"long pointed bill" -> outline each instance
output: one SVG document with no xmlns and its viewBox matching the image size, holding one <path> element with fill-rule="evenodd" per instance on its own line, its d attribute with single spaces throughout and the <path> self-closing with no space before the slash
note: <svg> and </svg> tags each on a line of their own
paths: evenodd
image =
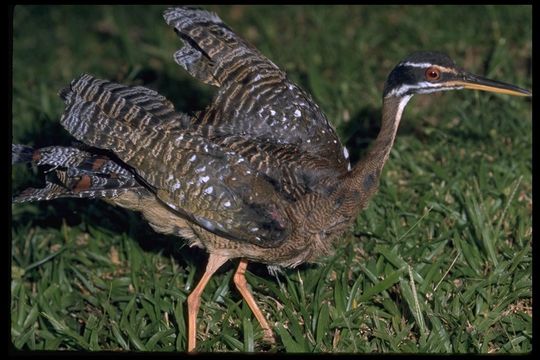
<svg viewBox="0 0 540 360">
<path fill-rule="evenodd" d="M 466 74 L 463 79 L 456 81 L 456 83 L 466 89 L 472 89 L 505 94 L 517 96 L 532 96 L 532 93 L 527 90 L 518 87 L 513 85 L 481 77 L 476 75 L 470 74 Z"/>
</svg>

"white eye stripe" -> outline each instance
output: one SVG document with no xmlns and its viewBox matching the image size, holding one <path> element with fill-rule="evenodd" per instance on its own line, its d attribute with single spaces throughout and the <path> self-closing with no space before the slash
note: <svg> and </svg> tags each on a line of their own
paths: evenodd
<svg viewBox="0 0 540 360">
<path fill-rule="evenodd" d="M 413 90 L 421 88 L 430 89 L 428 88 L 433 88 L 437 89 L 441 87 L 445 84 L 440 84 L 428 82 L 420 82 L 418 83 L 410 85 L 406 84 L 392 90 L 387 96 L 401 96 L 408 92 L 409 90 Z"/>
<path fill-rule="evenodd" d="M 442 91 L 457 90 L 463 89 L 463 87 L 461 86 L 453 87 L 443 86 L 445 87 L 426 89 L 420 90 L 416 93 L 421 94 L 428 94 L 430 93 Z"/>
<path fill-rule="evenodd" d="M 426 69 L 430 67 L 434 67 L 440 71 L 450 73 L 457 74 L 457 72 L 455 69 L 432 64 L 428 63 L 421 63 L 407 62 L 403 62 L 405 63 L 400 63 L 399 66 L 410 67 Z"/>
<path fill-rule="evenodd" d="M 405 62 L 400 64 L 401 66 L 405 66 L 419 68 L 427 68 L 433 65 L 429 63 L 417 63 L 409 62 Z"/>
</svg>

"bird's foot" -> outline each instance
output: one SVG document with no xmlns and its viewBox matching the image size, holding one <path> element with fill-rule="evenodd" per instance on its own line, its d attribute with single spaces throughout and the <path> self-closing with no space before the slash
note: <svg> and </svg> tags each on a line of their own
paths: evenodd
<svg viewBox="0 0 540 360">
<path fill-rule="evenodd" d="M 276 343 L 275 337 L 272 330 L 270 329 L 264 329 L 263 331 L 264 333 L 263 337 L 263 341 L 271 345 L 275 345 Z"/>
</svg>

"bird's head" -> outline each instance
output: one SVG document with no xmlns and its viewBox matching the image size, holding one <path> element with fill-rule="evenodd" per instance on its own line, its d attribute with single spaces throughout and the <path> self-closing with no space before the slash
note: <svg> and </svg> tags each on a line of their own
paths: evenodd
<svg viewBox="0 0 540 360">
<path fill-rule="evenodd" d="M 532 94 L 528 91 L 519 87 L 501 82 L 488 79 L 470 73 L 456 66 L 452 59 L 443 53 L 437 52 L 416 52 L 403 59 L 391 72 L 386 81 L 383 94 L 383 98 L 394 97 L 408 97 L 415 94 L 424 94 L 441 91 L 463 89 L 473 89 L 519 96 L 531 96 Z"/>
</svg>

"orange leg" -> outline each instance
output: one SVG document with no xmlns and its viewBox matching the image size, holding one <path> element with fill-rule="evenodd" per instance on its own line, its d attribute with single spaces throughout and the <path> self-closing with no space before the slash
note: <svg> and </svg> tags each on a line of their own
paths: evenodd
<svg viewBox="0 0 540 360">
<path fill-rule="evenodd" d="M 246 259 L 242 259 L 240 262 L 233 279 L 235 284 L 237 288 L 252 311 L 256 318 L 260 324 L 264 332 L 264 340 L 269 343 L 275 343 L 275 339 L 272 331 L 266 319 L 259 308 L 253 296 L 247 286 L 247 282 L 245 277 L 245 273 L 248 261 Z"/>
<path fill-rule="evenodd" d="M 229 258 L 226 257 L 210 254 L 205 272 L 196 287 L 187 298 L 188 310 L 188 352 L 194 351 L 196 347 L 196 335 L 197 333 L 196 320 L 201 301 L 201 296 L 203 291 L 211 277 Z"/>
</svg>

